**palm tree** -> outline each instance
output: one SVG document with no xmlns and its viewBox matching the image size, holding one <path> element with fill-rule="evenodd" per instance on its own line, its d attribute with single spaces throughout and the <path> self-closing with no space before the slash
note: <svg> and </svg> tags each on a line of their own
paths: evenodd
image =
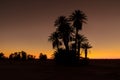
<svg viewBox="0 0 120 80">
<path fill-rule="evenodd" d="M 83 35 L 79 34 L 78 35 L 78 49 L 77 54 L 79 58 L 80 56 L 80 52 L 81 44 L 89 40 Z"/>
<path fill-rule="evenodd" d="M 77 38 L 78 40 L 78 34 L 79 30 L 82 30 L 82 24 L 85 23 L 86 23 L 87 17 L 83 12 L 79 10 L 75 10 L 72 14 L 71 16 L 70 14 L 70 21 L 73 21 L 73 27 L 74 27 L 76 32 L 75 33 L 76 38 L 75 41 L 75 46 L 76 44 L 75 48 L 75 52 L 77 52 L 76 49 L 77 51 L 78 42 Z"/>
<path fill-rule="evenodd" d="M 55 22 L 55 27 L 56 27 L 58 32 L 60 36 L 60 40 L 61 38 L 67 51 L 69 51 L 69 44 L 70 38 L 70 34 L 72 31 L 71 27 L 70 26 L 69 20 L 64 16 L 62 16 L 58 17 L 58 18 Z"/>
<path fill-rule="evenodd" d="M 88 49 L 92 48 L 92 46 L 88 43 L 90 42 L 86 42 L 82 44 L 81 49 L 82 47 L 85 53 L 85 59 L 87 59 Z"/>
<path fill-rule="evenodd" d="M 70 20 L 73 21 L 73 25 L 76 29 L 76 31 L 82 30 L 82 24 L 85 23 L 86 23 L 87 17 L 84 12 L 83 14 L 83 11 L 77 10 L 76 10 L 71 14 L 73 15 L 70 15 Z"/>
<path fill-rule="evenodd" d="M 48 41 L 52 42 L 53 48 L 57 48 L 57 50 L 59 50 L 59 46 L 63 44 L 59 41 L 59 34 L 57 32 L 53 32 L 51 35 L 51 37 L 50 35 Z"/>
</svg>

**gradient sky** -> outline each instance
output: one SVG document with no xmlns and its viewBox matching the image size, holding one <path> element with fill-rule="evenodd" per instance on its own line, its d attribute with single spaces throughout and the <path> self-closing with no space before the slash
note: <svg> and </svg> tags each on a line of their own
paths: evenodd
<svg viewBox="0 0 120 80">
<path fill-rule="evenodd" d="M 0 0 L 0 52 L 4 52 L 7 57 L 12 52 L 24 50 L 29 54 L 37 55 L 35 56 L 37 57 L 42 51 L 42 53 L 46 53 L 50 58 L 51 56 L 53 51 L 52 46 L 50 42 L 48 42 L 48 36 L 55 30 L 54 23 L 57 17 L 62 15 L 69 16 L 74 10 L 79 9 L 83 11 L 88 17 L 88 19 L 87 24 L 83 25 L 83 29 L 81 33 L 85 35 L 89 40 L 91 44 L 93 47 L 90 51 L 89 55 L 87 55 L 91 58 L 120 58 L 120 8 L 120 0 Z"/>
</svg>

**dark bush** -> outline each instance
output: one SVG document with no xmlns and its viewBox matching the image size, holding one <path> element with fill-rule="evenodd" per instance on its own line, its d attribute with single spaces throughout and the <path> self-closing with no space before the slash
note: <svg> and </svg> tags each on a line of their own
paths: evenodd
<svg viewBox="0 0 120 80">
<path fill-rule="evenodd" d="M 35 58 L 35 56 L 28 54 L 27 57 L 28 60 L 34 60 Z"/>
<path fill-rule="evenodd" d="M 72 50 L 69 51 L 69 52 L 63 49 L 60 49 L 54 53 L 54 59 L 57 64 L 67 64 L 65 65 L 70 64 L 74 64 L 78 63 L 79 59 L 76 55 L 74 51 Z"/>
<path fill-rule="evenodd" d="M 47 59 L 47 55 L 42 53 L 40 53 L 39 57 L 40 61 L 46 61 Z"/>
<path fill-rule="evenodd" d="M 5 58 L 4 53 L 1 52 L 0 55 L 0 60 L 6 59 Z"/>
</svg>

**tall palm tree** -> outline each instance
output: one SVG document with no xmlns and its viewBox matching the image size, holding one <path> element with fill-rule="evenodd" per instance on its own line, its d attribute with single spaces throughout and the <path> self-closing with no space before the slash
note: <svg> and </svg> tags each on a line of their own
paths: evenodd
<svg viewBox="0 0 120 80">
<path fill-rule="evenodd" d="M 70 14 L 70 21 L 73 21 L 73 27 L 75 28 L 76 34 L 75 32 L 76 37 L 75 44 L 76 45 L 75 48 L 76 48 L 75 51 L 76 52 L 78 44 L 78 39 L 77 41 L 78 37 L 78 34 L 79 30 L 82 30 L 82 24 L 85 23 L 86 23 L 87 17 L 85 14 L 86 13 L 84 13 L 80 10 L 75 10 L 72 14 L 71 16 Z"/>
<path fill-rule="evenodd" d="M 82 24 L 85 23 L 86 23 L 87 17 L 85 13 L 82 12 L 84 11 L 79 10 L 75 10 L 72 14 L 71 16 L 70 14 L 70 20 L 73 21 L 73 25 L 76 29 L 76 31 L 82 30 Z"/>
<path fill-rule="evenodd" d="M 62 16 L 58 17 L 58 18 L 55 22 L 55 27 L 56 27 L 58 32 L 60 36 L 60 40 L 61 38 L 67 51 L 69 51 L 69 44 L 70 38 L 70 34 L 72 30 L 70 26 L 69 20 L 64 16 Z"/>
<path fill-rule="evenodd" d="M 80 50 L 82 43 L 87 42 L 85 41 L 89 41 L 88 40 L 84 35 L 78 34 L 78 49 L 77 54 L 79 58 L 80 56 Z"/>
<path fill-rule="evenodd" d="M 59 40 L 59 34 L 57 32 L 53 32 L 51 35 L 50 37 L 49 35 L 48 41 L 52 42 L 53 48 L 57 48 L 57 50 L 59 50 L 59 46 L 62 44 Z"/>
<path fill-rule="evenodd" d="M 88 49 L 92 48 L 92 46 L 88 43 L 90 42 L 86 42 L 82 44 L 81 49 L 82 47 L 85 53 L 85 59 L 87 59 Z"/>
</svg>

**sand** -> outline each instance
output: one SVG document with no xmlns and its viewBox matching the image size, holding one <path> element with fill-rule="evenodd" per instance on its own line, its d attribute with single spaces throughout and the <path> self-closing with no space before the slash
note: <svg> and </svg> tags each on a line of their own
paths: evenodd
<svg viewBox="0 0 120 80">
<path fill-rule="evenodd" d="M 47 61 L 46 63 L 38 63 L 29 61 L 25 62 L 6 62 L 0 61 L 0 80 L 120 80 L 120 60 L 90 60 L 90 64 L 87 66 L 68 66 L 56 65 L 55 63 L 51 61 Z"/>
</svg>

